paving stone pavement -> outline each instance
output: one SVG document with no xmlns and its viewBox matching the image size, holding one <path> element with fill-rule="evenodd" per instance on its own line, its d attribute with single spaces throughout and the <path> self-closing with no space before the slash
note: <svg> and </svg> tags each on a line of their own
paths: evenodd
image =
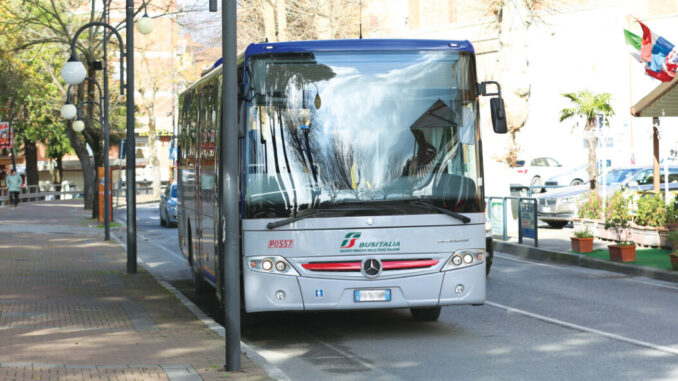
<svg viewBox="0 0 678 381">
<path fill-rule="evenodd" d="M 96 223 L 89 218 L 90 212 L 82 209 L 82 200 L 22 204 L 17 208 L 0 207 L 0 380 L 224 380 L 270 380 L 262 368 L 243 355 L 242 361 L 243 372 L 226 373 L 221 370 L 225 356 L 223 339 L 213 332 L 140 266 L 137 274 L 126 274 L 126 251 L 114 241 L 104 242 L 102 230 L 90 227 Z"/>
</svg>

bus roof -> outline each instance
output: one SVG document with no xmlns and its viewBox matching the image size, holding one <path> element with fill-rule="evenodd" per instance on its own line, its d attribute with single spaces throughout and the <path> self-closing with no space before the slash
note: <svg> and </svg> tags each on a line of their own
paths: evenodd
<svg viewBox="0 0 678 381">
<path fill-rule="evenodd" d="M 314 40 L 302 41 L 253 43 L 248 46 L 243 54 L 238 55 L 238 63 L 242 63 L 247 57 L 261 54 L 284 53 L 291 53 L 345 51 L 386 51 L 409 50 L 437 50 L 462 51 L 474 53 L 474 48 L 468 40 L 436 40 L 414 39 L 341 39 L 339 40 Z M 210 77 L 221 71 L 222 58 L 218 58 L 211 67 L 202 73 L 202 78 L 190 86 L 185 91 L 193 88 L 205 78 Z"/>
<path fill-rule="evenodd" d="M 245 52 L 245 58 L 252 55 L 276 53 L 297 53 L 323 51 L 354 51 L 358 50 L 365 51 L 422 50 L 451 50 L 464 51 L 472 53 L 474 52 L 472 44 L 466 40 L 428 40 L 406 39 L 343 39 L 341 40 L 318 40 L 268 43 L 255 43 L 248 46 Z"/>
</svg>

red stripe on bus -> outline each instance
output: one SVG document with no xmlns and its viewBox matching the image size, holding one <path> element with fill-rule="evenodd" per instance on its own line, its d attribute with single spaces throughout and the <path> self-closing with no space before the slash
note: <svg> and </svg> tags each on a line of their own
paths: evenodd
<svg viewBox="0 0 678 381">
<path fill-rule="evenodd" d="M 430 267 L 435 266 L 440 261 L 436 260 L 405 260 L 401 261 L 383 261 L 382 264 L 384 270 L 403 269 L 419 268 Z"/>
<path fill-rule="evenodd" d="M 315 271 L 339 271 L 356 270 L 360 270 L 361 266 L 361 262 L 328 262 L 324 263 L 311 263 L 301 264 L 304 269 Z"/>
<path fill-rule="evenodd" d="M 359 271 L 361 268 L 361 262 L 325 262 L 323 263 L 310 263 L 302 264 L 302 267 L 307 270 L 316 271 Z M 436 265 L 440 262 L 437 260 L 426 259 L 424 260 L 404 260 L 400 261 L 396 260 L 387 261 L 383 261 L 382 264 L 384 270 L 410 269 L 431 267 Z"/>
</svg>

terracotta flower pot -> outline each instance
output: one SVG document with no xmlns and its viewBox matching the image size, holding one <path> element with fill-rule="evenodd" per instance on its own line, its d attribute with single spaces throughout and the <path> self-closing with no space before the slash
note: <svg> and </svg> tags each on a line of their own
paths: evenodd
<svg viewBox="0 0 678 381">
<path fill-rule="evenodd" d="M 585 238 L 571 237 L 572 251 L 583 253 L 589 253 L 593 251 L 593 242 L 594 238 L 592 237 Z"/>
<path fill-rule="evenodd" d="M 611 261 L 624 262 L 635 262 L 636 258 L 636 245 L 627 245 L 623 246 L 619 245 L 608 245 L 609 253 Z"/>
<path fill-rule="evenodd" d="M 670 256 L 671 266 L 672 270 L 678 270 L 678 255 L 674 253 L 671 253 Z"/>
</svg>

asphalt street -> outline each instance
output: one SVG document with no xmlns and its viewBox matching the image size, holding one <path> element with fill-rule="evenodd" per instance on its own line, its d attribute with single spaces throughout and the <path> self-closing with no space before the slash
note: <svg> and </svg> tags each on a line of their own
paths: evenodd
<svg viewBox="0 0 678 381">
<path fill-rule="evenodd" d="M 666 282 L 583 268 L 526 261 L 506 254 L 496 253 L 494 266 L 488 280 L 487 303 L 483 306 L 444 307 L 439 322 L 414 322 L 407 310 L 392 310 L 265 314 L 257 319 L 256 324 L 243 330 L 243 340 L 293 380 L 442 380 L 463 379 L 486 380 L 563 380 L 638 379 L 677 380 L 678 376 L 678 285 Z M 185 259 L 178 253 L 176 228 L 160 227 L 157 204 L 138 205 L 138 256 L 159 276 L 167 280 L 182 291 L 206 313 L 220 322 L 214 294 L 196 295 L 191 292 L 189 271 Z"/>
</svg>

